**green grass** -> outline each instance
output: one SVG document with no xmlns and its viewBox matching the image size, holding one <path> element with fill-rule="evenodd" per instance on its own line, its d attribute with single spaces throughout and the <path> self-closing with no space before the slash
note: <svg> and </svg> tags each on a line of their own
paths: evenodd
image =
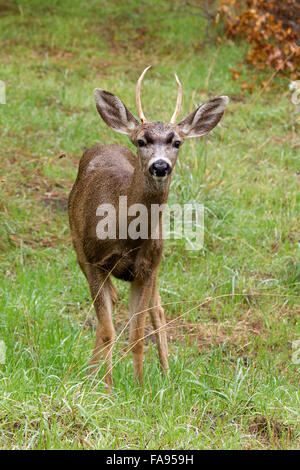
<svg viewBox="0 0 300 470">
<path fill-rule="evenodd" d="M 132 449 L 270 449 L 290 449 L 299 447 L 299 365 L 292 362 L 293 344 L 299 337 L 299 115 L 300 109 L 291 103 L 287 79 L 276 76 L 270 93 L 263 91 L 259 84 L 271 76 L 240 66 L 247 46 L 222 39 L 222 26 L 210 26 L 207 33 L 205 21 L 199 15 L 190 15 L 188 9 L 177 11 L 179 3 L 158 1 L 31 1 L 0 2 L 0 79 L 5 81 L 7 89 L 6 105 L 0 105 L 1 159 L 1 261 L 0 338 L 7 346 L 7 363 L 0 365 L 0 448 L 17 449 L 91 448 Z M 128 335 L 127 329 L 120 334 L 126 323 L 127 285 L 118 281 L 119 303 L 114 317 L 119 336 L 114 355 L 114 393 L 108 396 L 101 382 L 85 377 L 95 333 L 92 328 L 83 328 L 84 320 L 93 312 L 87 284 L 77 265 L 70 238 L 65 202 L 74 180 L 82 150 L 98 142 L 129 144 L 126 138 L 114 133 L 101 121 L 95 109 L 92 91 L 97 85 L 116 94 L 135 112 L 134 90 L 137 77 L 149 62 L 154 66 L 144 83 L 143 104 L 146 115 L 153 120 L 169 120 L 177 97 L 173 71 L 178 73 L 184 88 L 183 115 L 211 96 L 228 93 L 232 99 L 221 125 L 206 139 L 185 142 L 172 182 L 170 202 L 183 203 L 194 200 L 205 205 L 205 245 L 200 252 L 187 251 L 183 242 L 167 241 L 160 270 L 160 289 L 169 322 L 170 369 L 170 378 L 160 376 L 155 345 L 150 338 L 146 343 L 144 387 L 134 386 L 131 356 L 126 351 Z M 243 91 L 242 83 L 255 83 L 253 95 Z M 230 70 L 239 68 L 241 74 L 240 81 L 233 80 Z"/>
</svg>

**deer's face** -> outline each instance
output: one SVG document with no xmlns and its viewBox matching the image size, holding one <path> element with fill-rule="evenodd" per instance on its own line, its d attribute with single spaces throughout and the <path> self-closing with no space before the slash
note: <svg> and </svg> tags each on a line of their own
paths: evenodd
<svg viewBox="0 0 300 470">
<path fill-rule="evenodd" d="M 177 158 L 179 149 L 183 142 L 183 139 L 176 130 L 176 126 L 172 124 L 159 122 L 141 124 L 138 129 L 131 138 L 136 147 L 142 170 L 146 177 L 155 179 L 157 181 L 165 181 L 170 175 L 175 165 Z"/>
<path fill-rule="evenodd" d="M 213 99 L 201 105 L 177 124 L 175 122 L 180 109 L 182 90 L 179 80 L 175 73 L 176 81 L 178 85 L 178 94 L 177 101 L 174 113 L 169 123 L 157 122 L 147 122 L 142 109 L 140 95 L 140 89 L 143 78 L 149 67 L 147 67 L 142 74 L 138 81 L 136 91 L 136 99 L 139 115 L 141 122 L 136 119 L 118 97 L 104 90 L 99 89 L 95 89 L 94 93 L 97 109 L 99 113 L 108 126 L 120 133 L 128 135 L 130 139 L 137 147 L 138 155 L 144 175 L 157 181 L 163 181 L 170 177 L 172 171 L 175 165 L 179 149 L 185 138 L 190 138 L 199 137 L 208 133 L 216 126 L 222 117 L 229 100 L 227 96 L 222 96 Z"/>
</svg>

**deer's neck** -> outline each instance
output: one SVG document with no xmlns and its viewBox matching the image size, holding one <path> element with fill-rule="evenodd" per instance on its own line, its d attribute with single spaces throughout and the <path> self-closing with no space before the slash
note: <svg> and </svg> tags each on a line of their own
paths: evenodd
<svg viewBox="0 0 300 470">
<path fill-rule="evenodd" d="M 151 204 L 163 204 L 167 202 L 169 192 L 170 182 L 170 177 L 163 181 L 156 180 L 151 177 L 147 178 L 138 167 L 134 173 L 134 177 L 133 177 L 130 190 L 130 194 L 134 194 L 136 201 L 150 208 Z"/>
</svg>

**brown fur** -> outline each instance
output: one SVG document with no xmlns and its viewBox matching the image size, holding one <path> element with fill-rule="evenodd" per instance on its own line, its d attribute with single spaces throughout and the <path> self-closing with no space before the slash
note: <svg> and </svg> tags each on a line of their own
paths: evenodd
<svg viewBox="0 0 300 470">
<path fill-rule="evenodd" d="M 69 219 L 74 247 L 77 253 L 78 262 L 88 281 L 98 320 L 95 344 L 91 364 L 98 367 L 102 351 L 107 365 L 106 380 L 108 387 L 112 387 L 112 351 L 115 335 L 112 319 L 112 307 L 116 297 L 116 292 L 111 280 L 111 275 L 131 283 L 130 302 L 130 345 L 133 355 L 135 377 L 141 382 L 143 381 L 143 343 L 146 312 L 150 312 L 152 323 L 156 334 L 159 356 L 162 369 L 168 371 L 168 353 L 165 326 L 165 317 L 157 287 L 157 270 L 162 258 L 163 243 L 161 233 L 161 213 L 159 220 L 159 239 L 97 239 L 96 228 L 99 217 L 95 214 L 99 205 L 109 203 L 116 208 L 116 220 L 119 221 L 119 196 L 127 196 L 127 206 L 137 203 L 143 204 L 151 214 L 151 204 L 163 204 L 167 202 L 171 177 L 171 172 L 162 178 L 153 175 L 150 171 L 151 162 L 160 159 L 169 162 L 170 171 L 174 168 L 178 154 L 178 144 L 182 144 L 185 138 L 198 136 L 211 130 L 220 119 L 227 103 L 227 99 L 220 97 L 201 106 L 177 125 L 162 122 L 140 124 L 117 97 L 106 91 L 96 89 L 95 94 L 97 108 L 104 121 L 115 130 L 127 135 L 138 148 L 137 156 L 125 147 L 116 145 L 96 146 L 86 151 L 80 161 L 78 174 L 69 198 Z"/>
</svg>

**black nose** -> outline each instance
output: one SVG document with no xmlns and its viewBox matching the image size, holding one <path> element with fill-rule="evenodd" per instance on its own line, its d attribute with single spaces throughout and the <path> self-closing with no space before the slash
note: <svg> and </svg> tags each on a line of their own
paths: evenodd
<svg viewBox="0 0 300 470">
<path fill-rule="evenodd" d="M 156 161 L 149 167 L 149 171 L 153 176 L 162 177 L 163 177 L 170 174 L 172 169 L 168 162 L 162 159 L 160 159 Z"/>
</svg>

